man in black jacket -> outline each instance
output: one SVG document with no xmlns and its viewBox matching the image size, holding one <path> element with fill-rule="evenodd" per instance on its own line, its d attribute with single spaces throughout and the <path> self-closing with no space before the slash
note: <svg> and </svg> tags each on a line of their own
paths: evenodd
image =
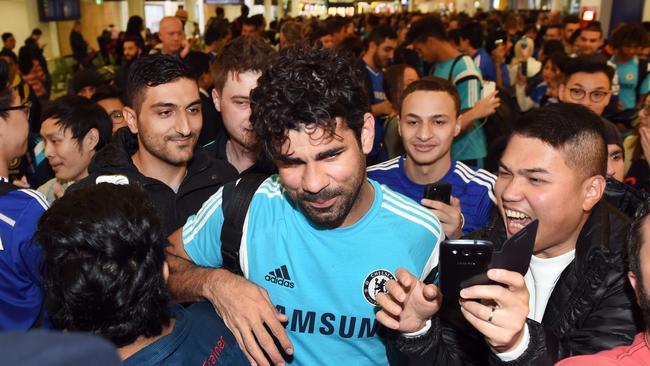
<svg viewBox="0 0 650 366">
<path fill-rule="evenodd" d="M 139 58 L 131 67 L 126 95 L 127 106 L 123 109 L 128 128 L 120 128 L 115 135 L 114 141 L 97 154 L 89 167 L 89 176 L 75 185 L 81 186 L 103 182 L 128 184 L 136 182 L 149 194 L 159 213 L 166 236 L 183 225 L 187 218 L 198 211 L 203 203 L 224 183 L 236 178 L 238 172 L 225 162 L 210 158 L 204 151 L 195 149 L 202 125 L 201 104 L 197 83 L 188 67 L 180 59 L 158 54 Z"/>
<path fill-rule="evenodd" d="M 602 134 L 602 125 L 596 115 L 582 107 L 558 103 L 532 112 L 518 123 L 501 160 L 495 191 L 500 214 L 489 227 L 474 233 L 471 237 L 491 240 L 498 249 L 505 240 L 536 218 L 540 222 L 530 267 L 526 276 L 503 270 L 489 270 L 488 277 L 505 285 L 474 286 L 461 290 L 461 304 L 444 304 L 439 315 L 440 299 L 436 287 L 418 282 L 408 272 L 398 271 L 398 282 L 393 281 L 388 284 L 389 296 L 380 295 L 377 300 L 383 308 L 376 318 L 388 327 L 404 332 L 418 332 L 395 338 L 397 348 L 408 363 L 422 365 L 454 365 L 467 364 L 550 365 L 568 356 L 592 353 L 631 342 L 640 324 L 634 314 L 635 302 L 627 282 L 621 248 L 629 222 L 626 217 L 602 200 L 605 183 L 607 149 Z M 481 303 L 469 299 L 481 299 Z"/>
</svg>

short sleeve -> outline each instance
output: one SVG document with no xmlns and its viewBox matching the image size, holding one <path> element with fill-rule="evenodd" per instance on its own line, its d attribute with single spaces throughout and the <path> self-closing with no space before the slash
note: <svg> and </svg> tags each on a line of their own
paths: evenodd
<svg viewBox="0 0 650 366">
<path fill-rule="evenodd" d="M 221 243 L 220 238 L 224 217 L 222 207 L 222 198 L 223 188 L 221 188 L 204 203 L 201 208 L 196 214 L 189 217 L 182 229 L 182 240 L 184 248 L 189 257 L 196 265 L 207 267 L 218 267 L 222 266 L 223 261 L 221 253 Z"/>
</svg>

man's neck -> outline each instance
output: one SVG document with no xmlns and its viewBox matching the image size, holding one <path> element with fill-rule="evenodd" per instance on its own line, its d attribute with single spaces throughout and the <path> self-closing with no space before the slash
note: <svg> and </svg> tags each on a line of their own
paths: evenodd
<svg viewBox="0 0 650 366">
<path fill-rule="evenodd" d="M 363 56 L 363 60 L 373 71 L 378 72 L 379 70 L 377 66 L 374 62 L 374 54 L 371 54 L 367 53 Z"/>
<path fill-rule="evenodd" d="M 147 338 L 142 336 L 138 338 L 135 342 L 125 346 L 117 348 L 117 351 L 120 358 L 123 361 L 132 356 L 144 348 L 152 344 L 161 338 L 171 333 L 173 330 L 175 323 L 175 319 L 171 318 L 168 326 L 164 327 L 162 333 L 156 336 Z"/>
<path fill-rule="evenodd" d="M 1 156 L 0 157 L 0 177 L 4 177 L 7 178 L 9 177 L 8 160 Z"/>
<path fill-rule="evenodd" d="M 464 50 L 466 54 L 470 56 L 470 57 L 474 57 L 479 50 L 479 49 L 468 46 L 466 50 Z"/>
<path fill-rule="evenodd" d="M 618 64 L 624 64 L 632 60 L 634 58 L 632 57 L 628 58 L 624 57 L 621 53 L 617 52 L 615 52 L 614 57 L 615 63 Z"/>
<path fill-rule="evenodd" d="M 404 163 L 405 172 L 408 178 L 415 183 L 423 185 L 437 182 L 445 176 L 451 167 L 451 162 L 450 153 L 447 154 L 432 164 L 422 165 L 418 164 L 412 159 L 407 156 Z"/>
<path fill-rule="evenodd" d="M 353 205 L 340 227 L 347 227 L 352 225 L 359 221 L 364 215 L 368 212 L 372 205 L 374 200 L 374 188 L 364 175 L 363 183 L 356 201 Z"/>
<path fill-rule="evenodd" d="M 226 154 L 228 162 L 235 167 L 238 171 L 240 173 L 244 171 L 254 165 L 256 161 L 254 153 L 249 149 L 242 145 L 232 139 L 229 139 L 226 144 Z"/>
<path fill-rule="evenodd" d="M 162 161 L 148 152 L 144 147 L 140 146 L 136 153 L 132 155 L 132 161 L 140 173 L 147 177 L 157 179 L 176 191 L 186 174 L 187 170 L 187 164 L 179 166 L 175 166 Z"/>
<path fill-rule="evenodd" d="M 453 59 L 461 55 L 461 52 L 454 47 L 451 43 L 445 42 L 439 42 L 440 48 L 439 52 L 441 59 L 440 63 L 441 62 L 447 61 L 451 59 Z"/>
<path fill-rule="evenodd" d="M 540 258 L 548 259 L 557 257 L 567 253 L 575 249 L 577 244 L 577 241 L 590 215 L 590 213 L 585 213 L 581 219 L 578 227 L 566 241 L 562 243 L 559 243 L 548 248 L 538 251 L 534 252 L 534 255 Z"/>
</svg>

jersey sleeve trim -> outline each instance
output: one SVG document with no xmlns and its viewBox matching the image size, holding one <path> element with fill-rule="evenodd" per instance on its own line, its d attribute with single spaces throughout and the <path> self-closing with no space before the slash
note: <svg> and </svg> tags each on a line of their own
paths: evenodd
<svg viewBox="0 0 650 366">
<path fill-rule="evenodd" d="M 184 245 L 189 244 L 210 219 L 217 209 L 220 209 L 222 205 L 222 198 L 223 188 L 221 188 L 204 203 L 199 211 L 196 215 L 190 217 L 182 229 L 182 239 Z"/>
<path fill-rule="evenodd" d="M 43 194 L 37 191 L 30 189 L 19 189 L 19 191 L 24 193 L 30 196 L 36 200 L 43 208 L 45 210 L 49 209 L 49 205 L 45 197 Z"/>
</svg>

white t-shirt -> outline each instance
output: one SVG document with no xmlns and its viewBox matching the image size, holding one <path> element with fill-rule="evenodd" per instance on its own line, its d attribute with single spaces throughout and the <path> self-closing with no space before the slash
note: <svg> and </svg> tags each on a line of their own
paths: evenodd
<svg viewBox="0 0 650 366">
<path fill-rule="evenodd" d="M 555 286 L 561 274 L 568 265 L 572 262 L 575 257 L 575 248 L 574 250 L 553 258 L 540 258 L 532 255 L 529 269 L 525 276 L 525 282 L 530 294 L 529 303 L 529 318 L 541 323 L 548 301 Z"/>
</svg>

